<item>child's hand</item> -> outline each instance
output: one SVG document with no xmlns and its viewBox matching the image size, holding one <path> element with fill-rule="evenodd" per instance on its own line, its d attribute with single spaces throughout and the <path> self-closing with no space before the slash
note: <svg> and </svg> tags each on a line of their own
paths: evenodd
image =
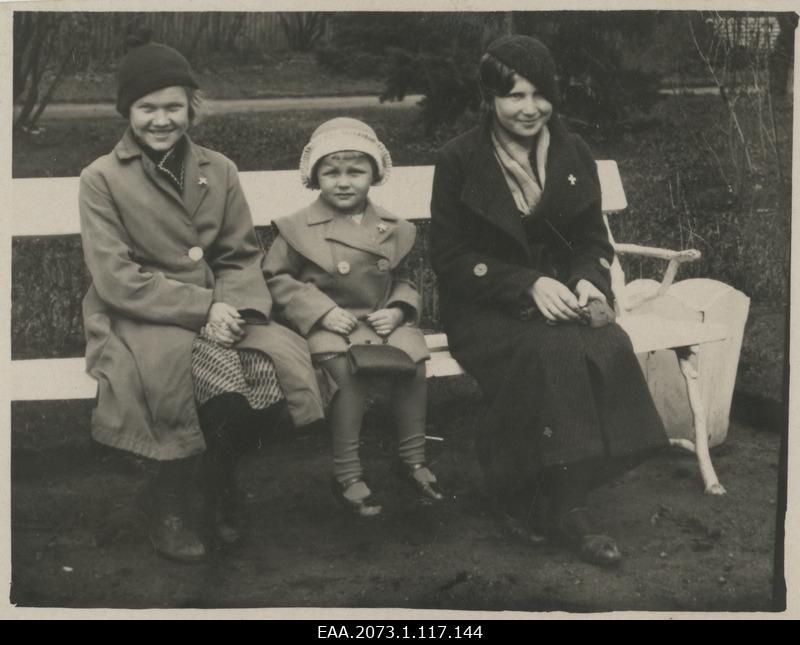
<svg viewBox="0 0 800 645">
<path fill-rule="evenodd" d="M 373 312 L 367 316 L 366 320 L 373 328 L 379 336 L 387 336 L 404 321 L 404 311 L 398 307 L 389 307 L 391 308 L 381 309 Z"/>
<path fill-rule="evenodd" d="M 353 331 L 357 325 L 357 319 L 353 314 L 339 307 L 335 307 L 322 317 L 319 324 L 322 328 L 335 333 L 346 335 Z"/>
</svg>

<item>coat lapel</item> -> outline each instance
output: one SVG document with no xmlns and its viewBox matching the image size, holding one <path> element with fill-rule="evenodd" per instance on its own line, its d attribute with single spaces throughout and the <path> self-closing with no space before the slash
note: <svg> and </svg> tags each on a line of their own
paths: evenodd
<svg viewBox="0 0 800 645">
<path fill-rule="evenodd" d="M 380 245 L 392 234 L 395 224 L 383 221 L 372 204 L 368 202 L 361 224 L 357 226 L 347 218 L 332 213 L 325 232 L 325 240 L 333 241 L 391 260 L 386 248 Z M 384 224 L 385 230 L 379 230 L 380 223 Z M 331 208 L 321 202 L 325 208 Z"/>
<path fill-rule="evenodd" d="M 147 155 L 143 153 L 133 136 L 132 132 L 129 127 L 114 150 L 121 161 L 139 157 L 146 174 L 155 185 L 181 206 L 189 217 L 193 217 L 208 193 L 209 188 L 207 180 L 201 182 L 201 177 L 206 178 L 201 168 L 210 162 L 204 152 L 187 137 L 186 154 L 184 161 L 185 166 L 184 185 L 184 195 L 179 194 L 175 187 L 159 173 L 154 162 Z"/>
<path fill-rule="evenodd" d="M 487 126 L 482 127 L 477 134 L 478 140 L 466 171 L 464 186 L 461 195 L 461 200 L 493 225 L 502 230 L 522 248 L 528 257 L 530 254 L 522 221 L 522 215 L 517 208 L 494 153 Z"/>
<path fill-rule="evenodd" d="M 208 178 L 204 173 L 203 166 L 207 165 L 209 161 L 204 152 L 190 140 L 188 140 L 187 151 L 185 159 L 185 177 L 183 201 L 186 209 L 190 217 L 194 217 L 209 191 L 214 189 L 209 183 Z"/>
<path fill-rule="evenodd" d="M 547 163 L 547 177 L 541 200 L 532 213 L 534 217 L 540 216 L 546 218 L 552 225 L 559 226 L 563 222 L 571 222 L 571 215 L 581 212 L 600 197 L 599 188 L 595 182 L 592 171 L 581 158 L 572 140 L 558 118 L 554 116 L 549 125 L 551 140 Z"/>
<path fill-rule="evenodd" d="M 461 195 L 462 201 L 495 226 L 504 231 L 523 248 L 526 255 L 530 254 L 525 227 L 526 222 L 539 218 L 546 219 L 553 227 L 563 229 L 565 223 L 572 220 L 571 215 L 582 211 L 594 201 L 600 199 L 599 188 L 595 182 L 592 172 L 580 156 L 576 147 L 558 118 L 554 116 L 548 125 L 551 137 L 547 161 L 547 175 L 541 199 L 530 217 L 523 218 L 515 203 L 494 153 L 488 129 L 485 125 L 476 131 L 476 143 L 466 171 L 464 186 Z"/>
</svg>

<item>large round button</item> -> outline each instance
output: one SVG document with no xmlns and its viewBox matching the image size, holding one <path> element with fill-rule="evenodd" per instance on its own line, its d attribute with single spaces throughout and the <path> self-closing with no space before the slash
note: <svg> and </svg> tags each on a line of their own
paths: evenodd
<svg viewBox="0 0 800 645">
<path fill-rule="evenodd" d="M 382 258 L 377 261 L 377 266 L 378 270 L 383 272 L 388 271 L 390 267 L 390 261 L 384 258 Z"/>
<path fill-rule="evenodd" d="M 338 272 L 342 275 L 346 275 L 350 273 L 351 268 L 349 262 L 345 261 L 340 261 L 337 266 Z"/>
<path fill-rule="evenodd" d="M 474 275 L 478 277 L 482 277 L 486 275 L 488 271 L 487 265 L 483 263 L 479 263 L 474 266 L 473 271 Z"/>
<path fill-rule="evenodd" d="M 188 255 L 190 259 L 196 262 L 201 260 L 205 256 L 202 248 L 196 246 L 189 248 Z"/>
</svg>

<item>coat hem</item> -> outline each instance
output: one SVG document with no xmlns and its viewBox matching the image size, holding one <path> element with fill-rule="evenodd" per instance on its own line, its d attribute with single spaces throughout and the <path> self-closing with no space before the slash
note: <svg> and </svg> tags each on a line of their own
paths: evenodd
<svg viewBox="0 0 800 645">
<path fill-rule="evenodd" d="M 158 461 L 165 461 L 181 459 L 195 456 L 204 453 L 206 449 L 205 442 L 200 434 L 197 441 L 190 444 L 185 443 L 181 444 L 153 445 L 153 442 L 137 441 L 116 432 L 108 432 L 103 429 L 96 429 L 92 428 L 92 438 L 97 442 L 104 445 L 136 454 L 140 456 Z"/>
</svg>

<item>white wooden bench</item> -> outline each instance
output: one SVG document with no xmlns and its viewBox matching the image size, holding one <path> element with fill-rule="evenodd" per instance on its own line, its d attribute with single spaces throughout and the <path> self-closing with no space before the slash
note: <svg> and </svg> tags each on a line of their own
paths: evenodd
<svg viewBox="0 0 800 645">
<path fill-rule="evenodd" d="M 711 463 L 707 449 L 725 439 L 739 353 L 749 302 L 744 295 L 718 281 L 698 279 L 673 283 L 679 264 L 700 258 L 699 252 L 692 250 L 679 252 L 615 243 L 617 253 L 632 253 L 666 260 L 669 264 L 661 283 L 639 279 L 627 285 L 618 259 L 612 264 L 612 287 L 618 302 L 619 323 L 629 335 L 674 445 L 696 451 L 706 491 L 713 494 L 724 494 Z M 13 237 L 77 234 L 79 229 L 77 178 L 13 179 L 12 184 L 12 212 L 26 215 L 12 218 Z M 16 360 L 10 362 L 11 401 L 26 401 L 94 398 L 97 383 L 85 372 L 83 358 Z M 266 226 L 277 216 L 290 213 L 307 204 L 313 195 L 301 185 L 296 171 L 241 172 L 241 180 L 257 226 Z M 394 212 L 414 221 L 428 219 L 433 170 L 431 166 L 394 167 L 391 182 L 370 192 L 374 200 Z M 602 187 L 604 217 L 624 210 L 628 206 L 616 162 L 597 161 Z M 449 353 L 446 334 L 438 333 L 425 336 L 433 357 L 428 364 L 428 377 L 444 377 L 465 373 Z"/>
</svg>

